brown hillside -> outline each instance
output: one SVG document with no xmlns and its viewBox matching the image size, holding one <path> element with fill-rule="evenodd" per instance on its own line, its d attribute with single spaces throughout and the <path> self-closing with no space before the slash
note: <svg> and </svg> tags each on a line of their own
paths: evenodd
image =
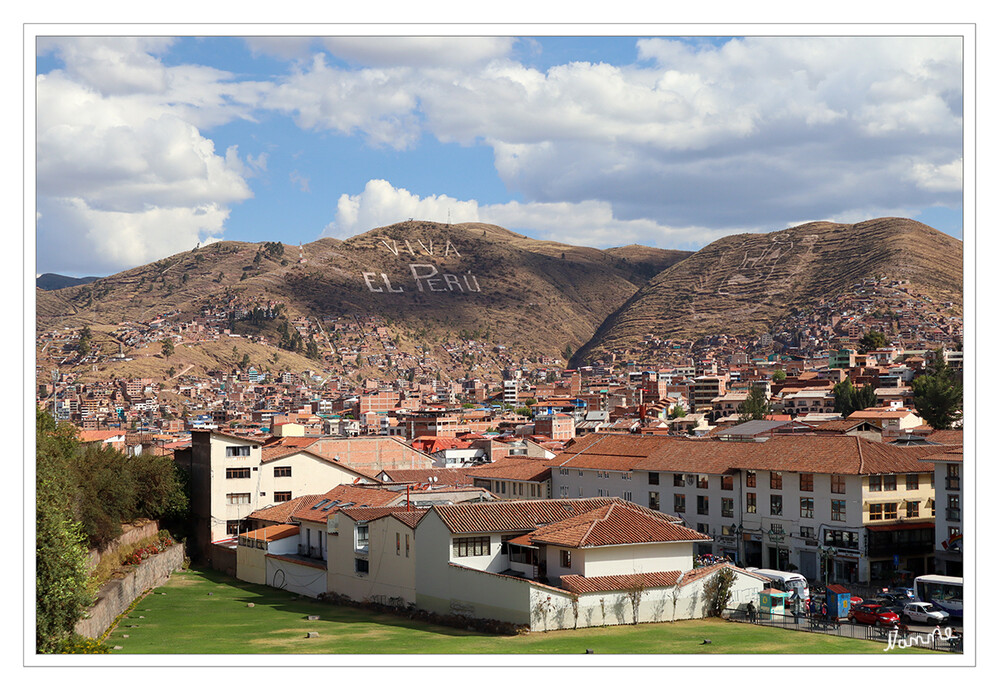
<svg viewBox="0 0 999 690">
<path fill-rule="evenodd" d="M 744 234 L 727 237 L 713 243 L 655 276 L 602 325 L 589 343 L 576 356 L 580 359 L 635 345 L 649 332 L 665 338 L 695 338 L 713 334 L 750 335 L 762 333 L 796 307 L 839 296 L 866 277 L 879 275 L 908 280 L 928 296 L 962 305 L 962 242 L 916 221 L 898 218 L 883 218 L 852 224 L 816 222 L 768 234 Z"/>
</svg>

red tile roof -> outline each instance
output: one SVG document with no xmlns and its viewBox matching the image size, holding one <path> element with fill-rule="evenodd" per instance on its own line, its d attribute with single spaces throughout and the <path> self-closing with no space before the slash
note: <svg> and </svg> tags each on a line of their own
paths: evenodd
<svg viewBox="0 0 999 690">
<path fill-rule="evenodd" d="M 691 570 L 686 572 L 681 579 L 679 583 L 680 586 L 685 586 L 702 579 L 717 572 L 723 568 L 727 568 L 741 574 L 749 576 L 762 581 L 769 581 L 769 579 L 761 575 L 737 567 L 729 563 L 717 563 L 712 565 Z"/>
<path fill-rule="evenodd" d="M 262 528 L 241 534 L 241 536 L 257 540 L 261 540 L 269 542 L 299 534 L 299 525 L 293 525 L 281 524 Z"/>
<path fill-rule="evenodd" d="M 328 516 L 336 513 L 346 503 L 352 503 L 359 507 L 374 507 L 385 506 L 404 499 L 404 495 L 399 492 L 386 490 L 366 485 L 352 485 L 344 484 L 336 487 L 322 495 L 315 498 L 314 502 L 302 504 L 290 515 L 293 520 L 305 520 L 315 522 L 325 523 Z M 340 503 L 324 511 L 316 507 L 323 499 L 333 501 Z"/>
<path fill-rule="evenodd" d="M 467 469 L 467 473 L 470 478 L 487 478 L 528 481 L 541 481 L 551 476 L 550 462 L 540 458 L 509 456 L 490 463 Z"/>
<path fill-rule="evenodd" d="M 947 447 L 944 449 L 937 448 L 934 453 L 922 459 L 932 462 L 941 462 L 958 463 L 963 462 L 963 445 L 956 447 Z"/>
<path fill-rule="evenodd" d="M 562 587 L 567 590 L 579 594 L 583 594 L 610 591 L 627 591 L 639 587 L 645 589 L 671 587 L 677 584 L 681 576 L 681 571 L 665 571 L 658 572 L 624 575 L 586 577 L 579 575 L 565 575 L 560 578 Z"/>
<path fill-rule="evenodd" d="M 364 521 L 368 522 L 387 517 L 393 517 L 409 527 L 414 529 L 419 519 L 428 511 L 424 509 L 408 509 L 404 506 L 382 506 L 384 507 L 346 508 L 340 512 L 357 522 Z"/>
<path fill-rule="evenodd" d="M 622 499 L 611 496 L 602 498 L 546 499 L 441 505 L 433 506 L 429 512 L 435 512 L 452 533 L 511 532 L 521 531 L 530 532 L 541 526 L 554 523 L 589 512 L 613 502 L 628 503 Z M 677 521 L 677 518 L 629 503 L 636 509 Z"/>
<path fill-rule="evenodd" d="M 711 537 L 670 521 L 665 515 L 658 517 L 646 510 L 637 510 L 627 503 L 612 503 L 577 516 L 568 518 L 553 524 L 541 527 L 530 534 L 531 541 L 535 543 L 580 548 L 630 544 L 699 541 L 710 541 Z"/>
</svg>

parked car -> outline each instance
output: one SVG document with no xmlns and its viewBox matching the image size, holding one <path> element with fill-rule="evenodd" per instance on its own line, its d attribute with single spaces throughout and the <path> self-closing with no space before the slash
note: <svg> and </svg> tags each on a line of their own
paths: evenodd
<svg viewBox="0 0 999 690">
<path fill-rule="evenodd" d="M 891 589 L 888 593 L 906 601 L 913 601 L 915 597 L 911 588 L 905 587 L 896 587 Z"/>
<path fill-rule="evenodd" d="M 882 605 L 873 603 L 855 605 L 850 611 L 848 615 L 848 619 L 853 622 L 879 626 L 884 627 L 896 627 L 899 623 L 899 615 L 891 611 L 886 607 Z"/>
<path fill-rule="evenodd" d="M 950 618 L 949 614 L 930 603 L 926 602 L 910 602 L 903 607 L 901 616 L 901 620 L 906 623 L 912 622 L 936 625 L 942 624 Z"/>
<path fill-rule="evenodd" d="M 864 604 L 868 604 L 879 605 L 896 614 L 901 618 L 904 606 L 906 602 L 899 601 L 890 596 L 883 596 L 875 599 L 864 600 Z"/>
</svg>

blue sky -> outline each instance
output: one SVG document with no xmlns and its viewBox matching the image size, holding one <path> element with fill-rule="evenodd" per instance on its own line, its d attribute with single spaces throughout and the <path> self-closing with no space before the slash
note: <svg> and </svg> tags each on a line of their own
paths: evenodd
<svg viewBox="0 0 999 690">
<path fill-rule="evenodd" d="M 599 247 L 638 243 L 667 248 L 697 249 L 729 233 L 770 231 L 814 220 L 853 222 L 888 215 L 914 218 L 962 238 L 962 47 L 960 38 L 927 37 L 695 38 L 645 37 L 439 38 L 414 36 L 389 38 L 86 38 L 40 38 L 37 43 L 37 271 L 80 276 L 110 274 L 215 240 L 310 242 L 323 236 L 343 238 L 407 218 L 491 222 L 535 237 Z"/>
</svg>

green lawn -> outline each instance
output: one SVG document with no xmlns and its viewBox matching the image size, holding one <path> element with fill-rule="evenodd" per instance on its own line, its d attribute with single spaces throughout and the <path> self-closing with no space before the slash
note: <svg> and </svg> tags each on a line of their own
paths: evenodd
<svg viewBox="0 0 999 690">
<path fill-rule="evenodd" d="M 492 635 L 439 626 L 350 607 L 333 606 L 283 591 L 238 581 L 213 571 L 191 571 L 175 573 L 168 582 L 143 598 L 107 638 L 107 645 L 124 647 L 114 654 L 481 654 L 581 654 L 588 648 L 599 654 L 823 654 L 827 653 L 882 654 L 883 644 L 819 634 L 802 633 L 727 622 L 717 619 L 671 623 L 617 626 L 514 636 Z M 307 621 L 307 615 L 320 615 L 319 621 Z M 310 630 L 320 634 L 315 638 L 306 638 Z M 891 653 L 912 653 L 917 650 L 895 650 Z M 711 645 L 701 645 L 705 638 L 712 640 Z"/>
</svg>

